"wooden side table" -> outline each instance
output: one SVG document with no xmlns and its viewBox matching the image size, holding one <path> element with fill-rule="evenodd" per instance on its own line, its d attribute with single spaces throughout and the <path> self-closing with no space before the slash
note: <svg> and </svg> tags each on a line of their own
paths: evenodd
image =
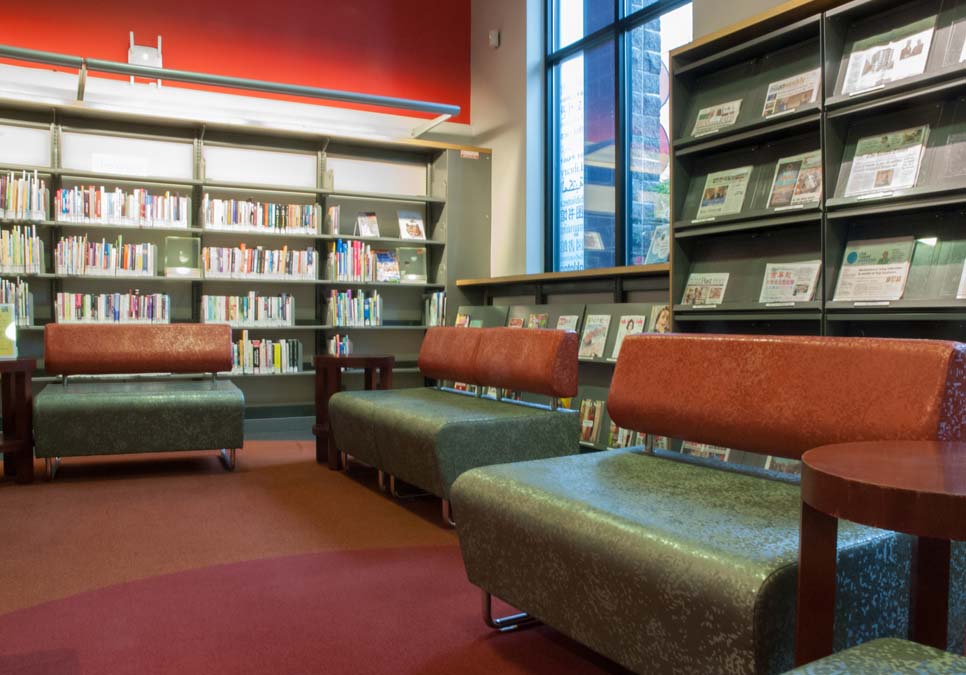
<svg viewBox="0 0 966 675">
<path fill-rule="evenodd" d="M 966 443 L 947 443 L 924 441 L 894 441 L 836 444 L 813 449 L 803 454 L 801 488 L 802 506 L 796 629 L 796 663 L 800 665 L 832 654 L 836 578 L 837 518 L 842 518 L 865 525 L 902 532 L 916 536 L 912 557 L 910 595 L 911 639 L 944 650 L 947 646 L 950 540 L 966 540 Z"/>
<path fill-rule="evenodd" d="M 36 368 L 36 360 L 31 358 L 0 361 L 0 404 L 2 408 L 3 433 L 0 442 L 0 450 L 3 454 L 3 466 L 5 476 L 14 476 L 18 483 L 31 483 L 34 477 L 33 462 L 32 403 L 32 378 Z"/>
<path fill-rule="evenodd" d="M 350 356 L 316 355 L 313 359 L 316 386 L 315 395 L 316 422 L 312 429 L 316 439 L 316 462 L 327 463 L 331 470 L 340 470 L 341 462 L 331 431 L 328 414 L 328 403 L 332 395 L 342 389 L 342 368 L 361 368 L 364 372 L 364 385 L 366 390 L 379 389 L 390 389 L 392 385 L 392 375 L 395 359 L 393 355 L 348 355 Z"/>
</svg>

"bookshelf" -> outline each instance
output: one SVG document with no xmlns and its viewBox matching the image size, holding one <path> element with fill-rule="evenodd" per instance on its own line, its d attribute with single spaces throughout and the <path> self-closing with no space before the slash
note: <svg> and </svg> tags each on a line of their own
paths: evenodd
<svg viewBox="0 0 966 675">
<path fill-rule="evenodd" d="M 273 133 L 271 129 L 187 123 L 181 120 L 149 119 L 56 106 L 46 111 L 8 104 L 0 110 L 0 174 L 37 175 L 49 190 L 45 213 L 9 218 L 0 209 L 0 230 L 35 226 L 44 248 L 44 269 L 30 273 L 0 273 L 2 279 L 27 281 L 34 299 L 33 325 L 20 328 L 19 345 L 22 355 L 39 358 L 38 386 L 53 380 L 42 371 L 43 324 L 55 320 L 54 305 L 57 294 L 157 293 L 170 297 L 170 322 L 202 322 L 201 296 L 292 296 L 295 316 L 285 325 L 233 325 L 233 341 L 247 331 L 251 339 L 302 341 L 302 368 L 297 372 L 230 375 L 245 393 L 249 416 L 306 415 L 313 409 L 312 355 L 325 352 L 330 337 L 350 335 L 356 352 L 376 351 L 396 354 L 397 387 L 422 384 L 414 361 L 430 319 L 426 314 L 428 297 L 445 292 L 453 316 L 465 293 L 456 286 L 456 270 L 481 276 L 489 272 L 490 152 L 434 142 Z M 426 279 L 394 281 L 346 281 L 330 278 L 327 262 L 330 248 L 339 241 L 362 241 L 380 250 L 417 249 Z M 102 206 L 119 190 L 127 199 L 140 190 L 154 199 L 166 195 L 187 199 L 187 220 L 141 222 L 125 217 L 84 217 L 59 211 L 55 202 L 58 191 L 104 187 Z M 55 255 L 59 240 L 87 236 L 87 242 L 151 245 L 156 253 L 155 271 L 150 275 L 79 274 L 57 269 Z M 200 251 L 202 268 L 205 249 L 260 249 L 258 260 L 273 266 L 271 276 L 168 276 L 165 269 L 165 253 L 183 246 L 189 269 L 192 247 Z M 342 326 L 328 320 L 327 303 L 331 291 L 377 292 L 382 299 L 382 326 Z M 285 220 L 259 221 L 264 227 L 220 225 L 205 216 L 205 198 L 239 204 L 285 210 Z M 296 277 L 273 273 L 298 250 L 316 263 L 316 274 Z M 417 212 L 424 225 L 426 240 L 401 238 L 396 211 Z M 361 237 L 352 232 L 357 212 L 375 212 L 381 232 L 379 237 Z M 330 228 L 325 216 L 334 205 L 342 212 L 337 229 Z M 304 216 L 305 223 L 286 220 Z"/>
<path fill-rule="evenodd" d="M 672 52 L 672 294 L 675 331 L 940 338 L 961 339 L 966 325 L 966 298 L 955 297 L 966 257 L 966 57 L 966 1 L 932 0 L 913 3 L 890 0 L 854 0 L 847 2 L 799 3 L 790 11 Z M 866 299 L 837 291 L 844 266 L 854 264 L 855 242 L 897 238 L 909 240 L 908 275 L 900 298 Z M 823 190 L 807 203 L 770 203 L 778 160 L 819 150 Z M 786 265 L 819 261 L 814 295 L 781 302 L 762 302 L 766 263 Z M 709 193 L 708 173 L 752 166 L 742 207 L 701 218 L 699 213 Z M 817 69 L 819 85 L 812 100 L 791 98 L 787 110 L 769 115 L 765 97 L 773 83 Z M 724 296 L 707 305 L 684 302 L 689 278 L 728 274 Z M 881 153 L 888 135 L 927 127 L 925 138 L 905 137 L 918 149 L 915 169 L 903 168 L 896 143 L 888 146 L 893 158 Z M 738 99 L 743 102 L 735 119 L 719 115 L 720 127 L 696 138 L 693 133 L 699 112 Z M 883 158 L 892 163 L 873 174 L 871 160 Z M 902 173 L 907 169 L 914 174 L 908 182 Z"/>
</svg>

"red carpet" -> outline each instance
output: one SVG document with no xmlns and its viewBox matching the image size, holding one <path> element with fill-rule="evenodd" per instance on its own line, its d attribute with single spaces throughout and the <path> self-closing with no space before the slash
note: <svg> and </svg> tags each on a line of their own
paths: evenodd
<svg viewBox="0 0 966 675">
<path fill-rule="evenodd" d="M 467 583 L 457 548 L 448 546 L 323 552 L 208 567 L 120 584 L 0 615 L 0 673 L 72 675 L 78 673 L 277 673 L 471 675 L 478 673 L 587 674 L 623 671 L 543 626 L 511 634 L 495 634 L 480 620 L 479 590 Z"/>
</svg>

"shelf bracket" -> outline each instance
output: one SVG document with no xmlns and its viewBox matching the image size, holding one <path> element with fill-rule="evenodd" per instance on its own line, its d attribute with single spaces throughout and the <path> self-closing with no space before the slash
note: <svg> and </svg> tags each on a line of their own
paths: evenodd
<svg viewBox="0 0 966 675">
<path fill-rule="evenodd" d="M 451 118 L 452 114 L 444 113 L 435 118 L 432 119 L 412 129 L 411 134 L 413 138 L 418 138 L 442 123 Z"/>
<path fill-rule="evenodd" d="M 79 102 L 83 102 L 86 88 L 87 71 L 86 62 L 81 67 L 78 72 L 77 101 Z"/>
</svg>

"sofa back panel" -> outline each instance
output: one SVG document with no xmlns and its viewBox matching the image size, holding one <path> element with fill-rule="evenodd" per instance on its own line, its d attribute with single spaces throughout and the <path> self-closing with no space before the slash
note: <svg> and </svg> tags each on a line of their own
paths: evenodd
<svg viewBox="0 0 966 675">
<path fill-rule="evenodd" d="M 635 335 L 625 340 L 614 372 L 607 409 L 618 426 L 650 433 L 797 459 L 807 449 L 833 443 L 872 440 L 966 440 L 966 345 L 943 341 L 820 337 L 769 337 L 726 335 Z"/>
<path fill-rule="evenodd" d="M 504 328 L 485 328 L 476 359 L 477 377 L 482 385 L 530 392 L 555 397 L 569 397 L 577 394 L 579 338 L 575 332 L 549 329 Z"/>
<path fill-rule="evenodd" d="M 449 380 L 471 384 L 479 384 L 476 374 L 475 363 L 476 354 L 484 329 L 459 327 L 432 327 L 427 330 L 418 357 L 418 366 L 425 377 L 440 380 Z"/>
<path fill-rule="evenodd" d="M 56 375 L 150 373 L 197 373 L 227 371 L 232 367 L 231 328 L 226 324 L 60 324 L 52 323 L 45 326 L 44 362 L 46 372 Z"/>
</svg>

